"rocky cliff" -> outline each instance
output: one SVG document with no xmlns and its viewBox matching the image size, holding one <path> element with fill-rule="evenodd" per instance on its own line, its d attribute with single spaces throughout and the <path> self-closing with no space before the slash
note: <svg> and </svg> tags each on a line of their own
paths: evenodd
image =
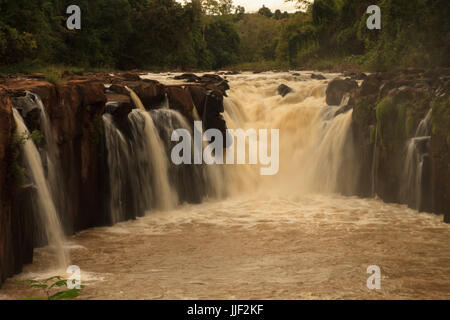
<svg viewBox="0 0 450 320">
<path fill-rule="evenodd" d="M 330 82 L 327 91 L 327 102 L 331 105 L 339 105 L 343 96 L 348 95 L 348 101 L 341 106 L 337 114 L 353 109 L 353 132 L 360 169 L 356 170 L 359 177 L 358 196 L 379 196 L 383 201 L 405 204 L 418 210 L 443 214 L 446 222 L 450 221 L 450 73 L 448 69 L 426 71 L 420 70 L 410 70 L 394 73 L 379 73 L 366 76 L 359 86 L 355 80 L 348 78 L 338 78 Z"/>
<path fill-rule="evenodd" d="M 19 108 L 30 131 L 40 128 L 40 110 L 25 110 L 28 106 L 21 106 L 21 100 L 29 91 L 40 97 L 50 122 L 52 134 L 57 146 L 57 156 L 61 165 L 61 188 L 64 192 L 56 205 L 66 234 L 70 234 L 91 227 L 111 224 L 108 206 L 109 188 L 107 154 L 105 148 L 104 125 L 101 116 L 106 112 L 111 113 L 118 123 L 124 120 L 135 106 L 130 96 L 129 88 L 138 96 L 147 110 L 162 107 L 167 101 L 169 108 L 180 111 L 188 120 L 193 118 L 194 101 L 202 100 L 202 105 L 215 115 L 219 115 L 217 104 L 211 98 L 209 103 L 204 103 L 207 94 L 213 89 L 220 104 L 225 92 L 215 86 L 214 81 L 196 81 L 195 97 L 191 96 L 192 89 L 184 86 L 165 86 L 155 81 L 143 80 L 136 74 L 126 73 L 113 76 L 108 74 L 90 74 L 82 76 L 67 75 L 63 82 L 54 84 L 45 81 L 42 75 L 32 75 L 0 79 L 0 250 L 0 286 L 5 278 L 21 271 L 23 264 L 31 263 L 33 258 L 33 248 L 44 244 L 36 236 L 36 222 L 34 217 L 32 199 L 34 195 L 33 185 L 28 184 L 26 174 L 21 166 L 20 146 L 15 133 L 15 124 L 12 113 L 12 107 Z M 223 104 L 219 109 L 223 113 Z"/>
</svg>

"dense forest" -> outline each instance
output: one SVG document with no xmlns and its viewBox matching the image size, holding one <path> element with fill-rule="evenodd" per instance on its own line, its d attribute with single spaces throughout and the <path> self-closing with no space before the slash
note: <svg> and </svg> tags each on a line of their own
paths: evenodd
<svg viewBox="0 0 450 320">
<path fill-rule="evenodd" d="M 335 65 L 354 66 L 366 70 L 383 70 L 412 67 L 424 68 L 450 65 L 450 6 L 447 0 L 317 0 L 312 2 L 305 0 L 297 0 L 299 11 L 290 14 L 262 6 L 257 13 L 246 13 L 243 7 L 233 5 L 232 0 L 192 0 L 181 3 L 171 0 L 0 0 L 0 69 L 6 72 L 35 70 L 47 66 L 76 67 L 80 68 L 127 69 L 139 68 L 152 70 L 175 69 L 179 70 L 232 68 L 241 69 L 272 69 L 305 68 L 332 69 Z M 66 26 L 66 8 L 72 4 L 80 5 L 82 13 L 82 30 L 68 30 Z M 380 5 L 382 13 L 382 30 L 367 30 L 367 7 L 372 4 Z"/>
</svg>

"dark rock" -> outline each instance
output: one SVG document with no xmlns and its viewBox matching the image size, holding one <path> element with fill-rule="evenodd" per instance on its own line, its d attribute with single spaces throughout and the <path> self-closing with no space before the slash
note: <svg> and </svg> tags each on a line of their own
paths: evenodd
<svg viewBox="0 0 450 320">
<path fill-rule="evenodd" d="M 24 95 L 26 96 L 20 96 L 13 99 L 13 104 L 15 108 L 19 111 L 21 115 L 24 120 L 29 131 L 32 132 L 35 130 L 40 130 L 41 109 L 35 100 L 34 96 L 29 94 Z"/>
<path fill-rule="evenodd" d="M 108 91 L 113 92 L 118 94 L 127 95 L 129 96 L 129 91 L 124 87 L 126 86 L 116 84 L 112 84 L 108 89 Z"/>
<path fill-rule="evenodd" d="M 293 90 L 293 89 L 284 84 L 281 84 L 277 89 L 278 94 L 282 96 L 283 97 L 284 97 L 288 94 L 294 91 Z"/>
<path fill-rule="evenodd" d="M 186 74 L 179 75 L 174 77 L 175 80 L 186 80 L 188 82 L 200 82 L 200 77 L 197 76 L 197 75 L 190 73 L 184 73 Z"/>
<path fill-rule="evenodd" d="M 340 105 L 342 100 L 345 94 L 349 93 L 353 90 L 359 87 L 358 86 L 357 82 L 353 80 L 347 79 L 344 80 L 339 78 L 335 78 L 328 85 L 326 92 L 326 100 L 327 104 L 331 106 L 336 105 Z"/>
<path fill-rule="evenodd" d="M 141 79 L 139 75 L 135 73 L 122 73 L 120 76 L 124 79 L 128 81 L 140 81 Z"/>
<path fill-rule="evenodd" d="M 105 108 L 105 113 L 109 113 L 110 114 L 116 119 L 121 119 L 126 118 L 133 108 L 133 106 L 131 102 L 107 102 Z"/>
<path fill-rule="evenodd" d="M 313 79 L 320 80 L 326 80 L 326 77 L 321 74 L 313 74 L 315 73 L 311 74 L 311 78 Z"/>
<path fill-rule="evenodd" d="M 130 88 L 134 90 L 134 91 L 139 97 L 146 109 L 154 109 L 160 107 L 164 102 L 166 97 L 165 92 L 165 87 L 160 82 L 148 80 L 143 82 L 142 81 L 135 85 L 130 85 Z"/>
<path fill-rule="evenodd" d="M 365 79 L 361 85 L 360 94 L 362 96 L 366 96 L 376 94 L 378 94 L 378 92 L 382 83 L 381 79 L 376 76 L 377 75 L 370 75 Z"/>
<path fill-rule="evenodd" d="M 170 108 L 178 111 L 187 116 L 191 115 L 194 104 L 188 90 L 186 90 L 180 87 L 167 87 L 167 95 L 169 102 L 169 106 Z"/>
</svg>

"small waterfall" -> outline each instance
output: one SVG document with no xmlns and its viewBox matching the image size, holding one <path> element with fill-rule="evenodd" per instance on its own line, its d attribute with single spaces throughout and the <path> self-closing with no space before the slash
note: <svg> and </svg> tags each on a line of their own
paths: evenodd
<svg viewBox="0 0 450 320">
<path fill-rule="evenodd" d="M 146 110 L 142 102 L 137 94 L 130 88 L 126 86 L 124 87 L 129 91 L 131 99 L 136 108 L 137 108 L 143 111 L 147 111 Z"/>
<path fill-rule="evenodd" d="M 330 114 L 325 108 L 321 121 L 323 126 L 320 126 L 315 138 L 316 142 L 312 144 L 306 156 L 304 170 L 305 185 L 309 191 L 320 192 L 337 192 L 352 193 L 356 185 L 355 175 L 352 172 L 356 164 L 354 162 L 354 155 L 353 142 L 349 133 L 352 121 L 352 110 L 347 111 L 346 113 L 337 115 L 336 117 L 330 118 Z"/>
<path fill-rule="evenodd" d="M 428 144 L 430 139 L 431 127 L 431 118 L 432 110 L 430 109 L 424 119 L 421 120 L 415 132 L 415 136 L 406 142 L 405 153 L 406 153 L 401 185 L 400 196 L 401 201 L 414 209 L 421 210 L 422 206 L 423 184 L 424 166 L 425 160 L 428 156 Z"/>
<path fill-rule="evenodd" d="M 116 126 L 111 115 L 109 114 L 104 114 L 103 116 L 107 153 L 107 158 L 109 173 L 110 197 L 110 211 L 111 221 L 113 224 L 126 219 L 127 211 L 131 210 L 125 205 L 130 201 L 127 201 L 126 197 L 131 195 L 127 189 L 129 179 L 135 176 L 134 168 L 130 152 L 130 148 L 126 139 L 121 131 Z"/>
<path fill-rule="evenodd" d="M 112 116 L 108 114 L 103 115 L 105 130 L 108 159 L 110 186 L 110 203 L 111 219 L 113 224 L 127 219 L 142 215 L 146 211 L 155 208 L 165 210 L 172 208 L 177 204 L 177 194 L 170 188 L 167 154 L 153 121 L 148 112 L 135 109 L 128 116 L 127 123 L 130 129 L 128 133 L 122 132 L 116 125 Z"/>
<path fill-rule="evenodd" d="M 131 125 L 133 137 L 132 143 L 133 153 L 137 163 L 138 172 L 141 177 L 142 190 L 150 189 L 153 185 L 155 203 L 156 207 L 160 209 L 167 210 L 173 208 L 178 201 L 176 193 L 172 192 L 169 182 L 168 169 L 168 158 L 163 144 L 160 138 L 151 116 L 145 111 L 135 110 L 129 114 L 129 118 Z M 143 174 L 149 168 L 153 169 L 147 175 Z"/>
<path fill-rule="evenodd" d="M 49 245 L 54 249 L 58 266 L 62 268 L 66 267 L 68 262 L 68 258 L 64 248 L 64 234 L 61 225 L 45 175 L 40 155 L 34 143 L 31 139 L 27 139 L 22 146 L 22 150 L 27 169 L 27 171 L 36 187 L 37 197 L 39 210 L 39 224 L 44 230 L 45 235 Z M 17 127 L 17 134 L 28 136 L 29 132 L 19 112 L 15 109 L 12 110 Z"/>
</svg>

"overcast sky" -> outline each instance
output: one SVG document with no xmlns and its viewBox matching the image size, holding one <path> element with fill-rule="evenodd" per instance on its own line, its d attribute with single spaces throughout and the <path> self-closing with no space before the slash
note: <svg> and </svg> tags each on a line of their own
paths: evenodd
<svg viewBox="0 0 450 320">
<path fill-rule="evenodd" d="M 255 12 L 264 5 L 274 11 L 279 8 L 283 13 L 284 11 L 293 12 L 297 11 L 295 6 L 295 2 L 286 2 L 283 0 L 232 0 L 235 6 L 239 5 L 244 6 L 247 12 Z M 176 0 L 179 2 L 183 3 L 183 0 Z"/>
<path fill-rule="evenodd" d="M 298 10 L 296 8 L 294 2 L 286 2 L 283 0 L 234 0 L 233 2 L 235 6 L 240 5 L 245 7 L 247 12 L 251 12 L 256 11 L 264 5 L 274 11 L 279 8 L 282 11 L 294 12 Z"/>
</svg>

